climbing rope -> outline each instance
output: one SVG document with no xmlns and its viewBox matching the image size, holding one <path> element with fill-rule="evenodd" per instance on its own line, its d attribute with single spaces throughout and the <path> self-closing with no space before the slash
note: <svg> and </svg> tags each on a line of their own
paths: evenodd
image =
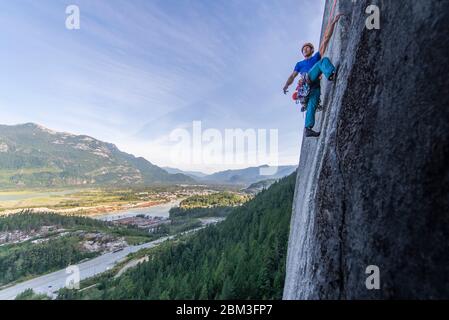
<svg viewBox="0 0 449 320">
<path fill-rule="evenodd" d="M 328 20 L 324 35 L 327 33 L 334 18 L 335 11 L 338 0 L 334 0 L 330 14 L 328 18 Z M 320 132 L 322 131 L 324 119 L 325 117 L 325 111 L 326 111 L 323 105 L 321 105 L 321 108 L 322 113 L 320 117 Z M 318 110 L 318 105 L 317 108 Z M 321 104 L 321 100 L 320 103 Z"/>
<path fill-rule="evenodd" d="M 327 25 L 325 33 L 326 34 L 330 26 L 330 25 L 334 18 L 334 16 L 336 5 L 338 0 L 334 0 L 333 6 L 332 7 L 331 12 L 329 16 Z"/>
<path fill-rule="evenodd" d="M 336 7 L 338 0 L 334 0 L 331 11 L 330 16 L 329 14 L 327 25 L 325 31 L 325 35 L 328 31 L 330 26 L 332 21 L 333 21 Z M 321 97 L 319 103 L 319 104 L 317 107 L 317 111 L 321 111 L 323 112 L 321 116 L 320 127 L 320 132 L 321 130 L 323 125 L 324 115 L 324 111 L 325 111 L 324 107 L 321 102 Z M 304 120 L 305 116 L 306 110 L 302 111 L 301 109 L 302 113 L 301 111 Z M 299 99 L 295 99 L 297 100 L 295 101 L 297 105 L 300 103 Z"/>
</svg>

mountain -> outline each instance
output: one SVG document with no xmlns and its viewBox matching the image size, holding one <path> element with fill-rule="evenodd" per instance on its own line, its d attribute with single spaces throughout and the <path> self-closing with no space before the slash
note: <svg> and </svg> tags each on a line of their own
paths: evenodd
<svg viewBox="0 0 449 320">
<path fill-rule="evenodd" d="M 151 260 L 140 264 L 114 280 L 114 273 L 101 280 L 101 285 L 80 291 L 64 289 L 60 291 L 59 299 L 147 299 L 152 300 L 163 299 L 167 300 L 176 299 L 188 300 L 195 299 L 221 299 L 242 300 L 281 299 L 284 285 L 288 236 L 295 186 L 296 174 L 292 174 L 271 186 L 240 207 L 234 209 L 224 221 L 215 226 L 210 226 L 194 235 L 163 246 L 151 253 Z"/>
<path fill-rule="evenodd" d="M 75 135 L 67 133 L 53 131 L 39 125 L 31 123 L 12 126 L 0 125 L 0 187 L 52 187 L 90 185 L 141 185 L 187 183 L 195 183 L 194 179 L 183 174 L 171 174 L 143 158 L 134 156 L 121 151 L 113 144 L 100 141 L 85 135 Z"/>
<path fill-rule="evenodd" d="M 322 133 L 319 139 L 305 138 L 302 145 L 293 209 L 288 252 L 284 299 L 405 300 L 444 300 L 449 298 L 448 276 L 449 272 L 449 112 L 448 76 L 449 68 L 448 43 L 449 1 L 381 1 L 381 30 L 367 28 L 367 15 L 361 14 L 374 2 L 370 0 L 353 1 L 326 1 L 322 32 L 324 34 L 333 12 L 343 12 L 347 15 L 339 23 L 326 56 L 341 67 L 335 82 L 321 81 L 324 111 L 316 118 Z"/>
<path fill-rule="evenodd" d="M 176 174 L 178 173 L 186 175 L 191 177 L 195 179 L 198 178 L 203 178 L 207 176 L 207 174 L 197 171 L 184 171 L 179 169 L 168 167 L 162 167 L 164 170 L 171 174 Z"/>
<path fill-rule="evenodd" d="M 267 189 L 278 180 L 274 179 L 269 179 L 267 180 L 263 180 L 252 184 L 248 187 L 243 190 L 244 191 L 248 193 L 256 194 L 260 192 L 265 189 Z"/>
<path fill-rule="evenodd" d="M 275 171 L 275 167 L 271 167 L 267 165 L 257 167 L 253 167 L 237 170 L 230 170 L 218 172 L 208 176 L 201 178 L 201 181 L 209 183 L 230 184 L 235 184 L 244 185 L 248 186 L 252 184 L 263 180 L 274 179 L 279 179 L 289 175 L 296 170 L 297 166 L 279 166 Z M 261 169 L 267 170 L 275 172 L 274 174 L 270 175 L 262 175 L 263 171 Z"/>
</svg>

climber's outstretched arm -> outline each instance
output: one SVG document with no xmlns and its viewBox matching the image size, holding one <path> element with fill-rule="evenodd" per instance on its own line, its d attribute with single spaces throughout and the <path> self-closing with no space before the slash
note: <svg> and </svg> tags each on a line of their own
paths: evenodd
<svg viewBox="0 0 449 320">
<path fill-rule="evenodd" d="M 334 19 L 329 27 L 326 31 L 325 35 L 324 36 L 323 42 L 321 43 L 319 51 L 320 51 L 320 55 L 323 57 L 328 47 L 328 45 L 333 34 L 335 26 L 339 20 L 341 16 L 345 15 L 343 14 L 338 14 Z"/>
<path fill-rule="evenodd" d="M 287 94 L 289 86 L 293 83 L 295 79 L 298 74 L 298 72 L 294 71 L 288 79 L 286 83 L 286 84 L 283 89 L 285 95 L 286 94 Z"/>
</svg>

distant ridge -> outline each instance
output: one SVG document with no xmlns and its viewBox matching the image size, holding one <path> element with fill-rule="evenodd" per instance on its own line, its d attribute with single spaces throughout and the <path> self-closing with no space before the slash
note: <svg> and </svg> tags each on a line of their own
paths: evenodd
<svg viewBox="0 0 449 320">
<path fill-rule="evenodd" d="M 34 123 L 28 123 L 12 126 L 0 125 L 0 187 L 52 187 L 90 185 L 112 185 L 117 186 L 189 183 L 196 183 L 193 178 L 181 173 L 171 174 L 141 157 L 137 157 L 121 151 L 113 144 L 101 141 L 86 135 L 76 135 L 68 133 L 54 131 Z"/>
<path fill-rule="evenodd" d="M 272 171 L 276 173 L 272 175 L 262 175 L 261 168 L 270 168 L 275 169 L 275 167 L 271 167 L 267 165 L 263 165 L 265 166 L 253 167 L 236 170 L 228 170 L 215 173 L 202 178 L 201 181 L 209 183 L 234 184 L 248 186 L 255 183 L 265 180 L 274 179 L 278 179 L 282 178 L 291 174 L 296 171 L 297 165 L 285 166 L 281 166 L 277 167 L 277 170 Z"/>
</svg>

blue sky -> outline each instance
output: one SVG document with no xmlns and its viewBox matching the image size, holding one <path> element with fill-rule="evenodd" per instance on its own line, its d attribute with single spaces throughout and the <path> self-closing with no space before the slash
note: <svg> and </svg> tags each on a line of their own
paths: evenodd
<svg viewBox="0 0 449 320">
<path fill-rule="evenodd" d="M 324 5 L 324 0 L 76 0 L 2 0 L 0 4 L 0 71 L 0 124 L 35 122 L 54 130 L 90 135 L 98 139 L 114 143 L 122 150 L 146 158 L 157 165 L 177 166 L 169 160 L 167 139 L 171 131 L 177 128 L 190 128 L 193 120 L 201 120 L 204 128 L 279 129 L 279 160 L 281 164 L 294 164 L 298 162 L 304 120 L 297 107 L 288 96 L 282 95 L 282 87 L 297 61 L 301 59 L 299 48 L 306 41 L 318 42 Z M 81 30 L 69 30 L 65 29 L 66 7 L 72 4 L 78 5 L 81 11 Z M 201 166 L 191 164 L 178 167 L 209 172 L 226 169 L 220 165 Z"/>
</svg>

